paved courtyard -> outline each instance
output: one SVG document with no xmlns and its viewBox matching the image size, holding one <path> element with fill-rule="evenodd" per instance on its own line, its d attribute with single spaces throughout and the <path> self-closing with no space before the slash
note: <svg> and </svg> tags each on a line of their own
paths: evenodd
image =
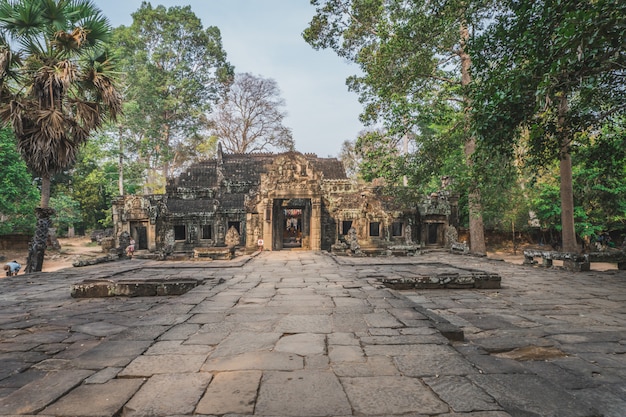
<svg viewBox="0 0 626 417">
<path fill-rule="evenodd" d="M 469 416 L 475 417 L 592 416 L 623 417 L 626 413 L 626 271 L 572 273 L 521 266 L 491 260 L 435 253 L 412 258 L 335 258 L 318 252 L 268 252 L 230 262 L 168 263 L 136 260 L 0 279 L 0 415 L 87 416 L 180 416 L 184 415 L 275 416 Z M 411 274 L 423 263 L 440 263 L 498 273 L 503 277 L 501 290 L 424 290 L 396 291 L 381 286 L 379 277 Z M 180 296 L 71 299 L 70 286 L 85 279 L 201 279 L 203 284 Z M 450 341 L 440 332 L 442 320 L 464 332 L 465 341 Z"/>
</svg>

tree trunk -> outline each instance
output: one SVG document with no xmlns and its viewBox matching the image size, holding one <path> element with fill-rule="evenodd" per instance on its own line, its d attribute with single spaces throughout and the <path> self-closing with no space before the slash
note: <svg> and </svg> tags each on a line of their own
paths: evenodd
<svg viewBox="0 0 626 417">
<path fill-rule="evenodd" d="M 122 125 L 119 128 L 119 149 L 118 172 L 118 187 L 119 195 L 122 196 L 124 195 L 123 174 L 124 149 L 123 143 L 122 132 Z"/>
<path fill-rule="evenodd" d="M 42 176 L 40 207 L 35 209 L 37 220 L 35 234 L 29 244 L 29 250 L 27 260 L 27 264 L 23 273 L 36 272 L 42 271 L 47 242 L 49 234 L 49 229 L 52 224 L 51 218 L 54 214 L 54 210 L 49 208 L 51 181 L 50 174 Z"/>
<path fill-rule="evenodd" d="M 29 244 L 29 249 L 27 263 L 24 272 L 26 273 L 42 271 L 47 243 L 49 231 L 52 222 L 51 219 L 54 213 L 53 209 L 40 207 L 35 209 L 36 213 L 38 219 L 34 237 Z"/>
<path fill-rule="evenodd" d="M 569 139 L 565 125 L 565 116 L 568 110 L 568 100 L 564 93 L 560 98 L 558 112 L 559 110 L 558 125 L 561 145 L 560 160 L 560 187 L 561 209 L 562 241 L 562 251 L 567 252 L 578 252 L 579 250 L 576 238 L 574 218 L 573 184 L 572 165 Z"/>
<path fill-rule="evenodd" d="M 486 247 L 484 235 L 484 226 L 482 214 L 481 196 L 478 188 L 469 189 L 468 201 L 469 207 L 470 250 L 473 254 L 486 255 Z M 466 43 L 469 38 L 469 32 L 466 24 L 462 24 L 460 29 L 461 39 L 461 48 L 459 54 L 461 61 L 462 86 L 467 87 L 471 82 L 470 68 L 471 66 L 471 58 L 465 49 Z M 466 129 L 467 137 L 465 145 L 465 159 L 468 166 L 472 166 L 472 156 L 476 148 L 475 138 L 469 134 L 469 111 L 471 104 L 465 96 L 466 114 Z"/>
<path fill-rule="evenodd" d="M 49 206 L 51 187 L 51 179 L 49 174 L 42 176 L 41 192 L 40 205 L 41 208 L 48 208 Z"/>
</svg>

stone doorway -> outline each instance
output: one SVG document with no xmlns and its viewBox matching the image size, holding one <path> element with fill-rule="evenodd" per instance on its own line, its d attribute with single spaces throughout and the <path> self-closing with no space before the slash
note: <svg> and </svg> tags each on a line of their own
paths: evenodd
<svg viewBox="0 0 626 417">
<path fill-rule="evenodd" d="M 277 250 L 300 249 L 310 249 L 310 231 L 311 203 L 311 199 L 275 199 L 273 210 L 273 242 L 272 249 Z"/>
<path fill-rule="evenodd" d="M 138 250 L 148 250 L 148 245 L 147 226 L 142 222 L 131 222 L 131 230 L 130 234 L 135 241 L 135 248 Z"/>
</svg>

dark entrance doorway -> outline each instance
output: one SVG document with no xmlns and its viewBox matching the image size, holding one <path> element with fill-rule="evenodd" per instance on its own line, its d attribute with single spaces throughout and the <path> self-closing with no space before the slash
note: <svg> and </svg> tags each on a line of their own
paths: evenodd
<svg viewBox="0 0 626 417">
<path fill-rule="evenodd" d="M 438 223 L 429 223 L 428 226 L 428 235 L 427 244 L 430 245 L 435 245 L 439 244 L 440 226 L 442 226 L 442 224 Z"/>
<path fill-rule="evenodd" d="M 306 248 L 310 248 L 309 238 L 310 234 L 311 199 L 275 199 L 273 210 L 273 250 Z"/>
<path fill-rule="evenodd" d="M 131 223 L 131 235 L 135 241 L 135 245 L 137 250 L 147 250 L 148 248 L 147 227 L 142 223 Z"/>
<path fill-rule="evenodd" d="M 303 208 L 287 208 L 283 209 L 285 221 L 285 228 L 283 232 L 283 248 L 302 248 L 302 220 Z"/>
</svg>

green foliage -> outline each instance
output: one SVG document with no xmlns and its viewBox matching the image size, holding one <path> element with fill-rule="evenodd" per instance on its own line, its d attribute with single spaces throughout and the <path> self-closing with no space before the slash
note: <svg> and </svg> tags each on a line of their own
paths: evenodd
<svg viewBox="0 0 626 417">
<path fill-rule="evenodd" d="M 91 132 L 101 127 L 108 117 L 114 118 L 121 109 L 121 102 L 110 70 L 115 67 L 106 50 L 106 43 L 109 39 L 110 27 L 106 19 L 91 1 L 81 0 L 72 1 L 50 0 L 1 0 L 0 5 L 0 90 L 0 117 L 5 124 L 10 124 L 16 134 L 19 150 L 31 170 L 46 179 L 71 165 L 74 161 L 80 145 L 87 141 Z M 48 187 L 42 190 L 42 205 L 47 205 Z"/>
<path fill-rule="evenodd" d="M 551 228 L 558 231 L 561 231 L 560 219 L 561 215 L 560 196 L 559 185 L 553 182 L 551 183 L 542 183 L 538 184 L 533 202 L 533 209 L 541 223 L 543 228 Z"/>
<path fill-rule="evenodd" d="M 121 26 L 114 31 L 114 38 L 125 76 L 125 116 L 122 124 L 127 152 L 135 153 L 152 168 L 163 168 L 166 175 L 170 164 L 176 165 L 188 160 L 190 156 L 197 155 L 196 147 L 206 141 L 207 118 L 206 114 L 233 77 L 233 68 L 226 60 L 219 29 L 215 26 L 204 29 L 201 22 L 188 6 L 166 8 L 162 6 L 153 7 L 147 2 L 142 2 L 141 6 L 133 15 L 133 23 L 130 27 Z"/>
<path fill-rule="evenodd" d="M 579 193 L 568 185 L 583 167 L 569 164 L 569 156 L 576 153 L 582 137 L 597 129 L 609 118 L 624 115 L 626 108 L 623 104 L 623 76 L 626 65 L 626 53 L 623 45 L 626 38 L 626 3 L 609 0 L 582 1 L 578 2 L 555 0 L 524 2 L 511 0 L 501 2 L 502 8 L 485 31 L 471 41 L 471 50 L 475 64 L 473 71 L 475 82 L 471 88 L 473 124 L 479 143 L 476 157 L 483 160 L 498 159 L 510 164 L 516 159 L 515 150 L 523 146 L 527 150 L 523 163 L 531 170 L 549 166 L 557 160 L 561 160 L 559 174 L 564 187 L 559 187 L 561 210 L 568 214 L 561 217 L 564 250 L 576 250 L 575 233 L 590 229 L 590 224 L 595 222 Z M 576 226 L 576 221 L 583 222 L 586 227 Z M 572 206 L 572 195 L 576 203 Z"/>
<path fill-rule="evenodd" d="M 573 169 L 576 233 L 582 237 L 594 237 L 605 231 L 624 230 L 626 223 L 626 132 L 624 128 L 624 119 L 612 121 L 593 134 L 578 136 L 578 145 L 573 156 Z M 532 191 L 534 193 L 532 209 L 536 212 L 544 227 L 560 231 L 560 220 L 561 212 L 558 179 L 555 167 L 535 174 L 535 185 Z"/>
<path fill-rule="evenodd" d="M 74 200 L 71 196 L 65 193 L 56 193 L 58 194 L 50 199 L 50 207 L 55 210 L 54 224 L 58 231 L 59 235 L 63 235 L 70 228 L 82 221 L 82 217 L 79 202 Z"/>
<path fill-rule="evenodd" d="M 361 134 L 358 138 L 355 145 L 355 152 L 360 157 L 361 161 L 359 168 L 361 178 L 369 182 L 381 178 L 385 180 L 388 185 L 401 185 L 403 158 L 399 155 L 399 151 L 397 147 L 397 141 L 387 135 L 381 131 L 369 131 Z"/>
<path fill-rule="evenodd" d="M 506 1 L 504 11 L 497 15 L 492 25 L 471 43 L 472 54 L 475 55 L 473 72 L 477 80 L 472 89 L 474 124 L 480 139 L 486 143 L 485 150 L 497 151 L 510 155 L 514 147 L 510 145 L 521 135 L 520 127 L 527 127 L 529 135 L 529 161 L 535 165 L 545 165 L 557 158 L 565 141 L 573 145 L 572 135 L 598 125 L 607 117 L 624 112 L 623 99 L 623 69 L 626 64 L 626 53 L 622 43 L 626 36 L 626 3 L 607 0 L 574 2 L 549 0 L 528 2 Z M 567 98 L 569 106 L 563 120 L 559 122 L 558 105 L 563 97 Z"/>
<path fill-rule="evenodd" d="M 71 173 L 71 179 L 67 186 L 71 189 L 71 197 L 79 203 L 82 215 L 82 224 L 88 229 L 107 227 L 112 224 L 110 209 L 112 199 L 119 194 L 118 187 L 119 176 L 116 143 L 112 142 L 113 137 L 103 134 L 96 137 L 82 148 L 75 166 Z M 136 161 L 127 161 L 124 173 L 124 185 L 125 191 L 132 194 L 141 191 L 144 166 Z"/>
<path fill-rule="evenodd" d="M 34 211 L 39 199 L 39 192 L 33 182 L 32 177 L 16 149 L 16 141 L 14 135 L 8 129 L 1 129 L 0 134 L 0 187 L 0 235 L 14 233 L 33 233 L 36 220 Z"/>
</svg>

